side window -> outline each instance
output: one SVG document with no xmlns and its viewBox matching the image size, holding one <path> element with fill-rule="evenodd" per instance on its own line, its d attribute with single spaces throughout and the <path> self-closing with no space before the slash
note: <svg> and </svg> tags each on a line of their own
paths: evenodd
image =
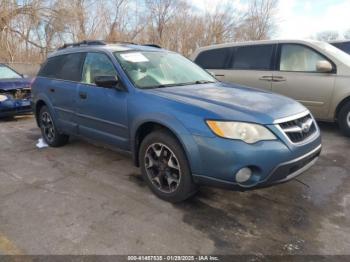
<svg viewBox="0 0 350 262">
<path fill-rule="evenodd" d="M 45 77 L 66 80 L 73 81 L 77 81 L 77 82 L 81 81 L 81 68 L 84 56 L 84 53 L 73 53 L 75 54 L 62 55 L 49 58 L 40 71 L 38 75 Z"/>
<path fill-rule="evenodd" d="M 274 49 L 274 45 L 251 45 L 249 46 L 240 46 L 236 47 L 234 52 L 232 65 L 231 65 L 233 69 L 250 70 L 271 70 L 271 63 Z"/>
<path fill-rule="evenodd" d="M 215 49 L 204 51 L 199 54 L 195 60 L 195 64 L 196 63 L 200 66 L 205 69 L 225 69 L 231 55 L 231 48 L 218 48 L 220 49 Z"/>
<path fill-rule="evenodd" d="M 61 66 L 60 71 L 58 77 L 60 79 L 79 82 L 81 81 L 81 72 L 82 64 L 85 54 L 83 53 L 76 53 L 72 54 L 64 55 L 64 60 Z"/>
<path fill-rule="evenodd" d="M 94 80 L 96 76 L 117 76 L 117 73 L 112 62 L 111 61 L 108 57 L 108 56 L 102 53 L 88 53 L 85 59 L 83 70 L 82 82 L 89 84 L 94 84 L 95 82 Z"/>
<path fill-rule="evenodd" d="M 302 45 L 292 44 L 283 44 L 281 49 L 280 64 L 280 71 L 308 72 L 317 72 L 316 66 L 318 61 L 323 60 L 327 60 L 327 59 L 312 49 Z"/>
<path fill-rule="evenodd" d="M 51 78 L 58 78 L 58 69 L 60 69 L 64 60 L 64 56 L 57 56 L 55 57 L 49 58 L 43 66 L 38 74 L 38 76 L 46 77 Z"/>
</svg>

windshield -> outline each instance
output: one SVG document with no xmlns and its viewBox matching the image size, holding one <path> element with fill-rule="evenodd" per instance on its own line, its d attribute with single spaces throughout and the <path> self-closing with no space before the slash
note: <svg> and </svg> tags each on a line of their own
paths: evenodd
<svg viewBox="0 0 350 262">
<path fill-rule="evenodd" d="M 0 65 L 0 79 L 8 79 L 17 78 L 21 78 L 23 77 L 8 67 L 4 65 Z"/>
<path fill-rule="evenodd" d="M 322 49 L 324 50 L 333 56 L 345 65 L 350 66 L 350 55 L 339 49 L 330 44 L 323 42 L 317 42 L 316 44 Z"/>
<path fill-rule="evenodd" d="M 115 52 L 114 54 L 128 76 L 137 87 L 142 89 L 155 88 L 182 85 L 199 84 L 216 82 L 216 79 L 207 72 L 192 62 L 180 55 L 175 53 L 165 52 L 144 52 L 134 51 L 132 52 Z"/>
</svg>

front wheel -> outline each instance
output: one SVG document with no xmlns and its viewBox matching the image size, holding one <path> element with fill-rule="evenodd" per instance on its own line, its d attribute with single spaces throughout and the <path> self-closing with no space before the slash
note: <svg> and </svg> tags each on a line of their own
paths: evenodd
<svg viewBox="0 0 350 262">
<path fill-rule="evenodd" d="M 350 137 L 350 101 L 343 106 L 339 112 L 338 117 L 338 123 L 341 130 L 343 134 Z"/>
<path fill-rule="evenodd" d="M 57 129 L 54 122 L 51 114 L 47 107 L 48 106 L 43 106 L 40 111 L 39 116 L 40 126 L 42 135 L 46 143 L 50 146 L 55 147 L 59 147 L 64 145 L 68 142 L 69 138 L 69 136 L 62 134 L 58 133 Z"/>
<path fill-rule="evenodd" d="M 142 141 L 139 152 L 139 156 L 142 174 L 150 189 L 161 199 L 171 202 L 180 202 L 190 197 L 196 193 L 197 189 L 196 185 L 192 182 L 192 177 L 187 159 L 183 150 L 177 139 L 167 132 L 163 131 L 155 131 L 146 136 L 146 138 Z"/>
</svg>

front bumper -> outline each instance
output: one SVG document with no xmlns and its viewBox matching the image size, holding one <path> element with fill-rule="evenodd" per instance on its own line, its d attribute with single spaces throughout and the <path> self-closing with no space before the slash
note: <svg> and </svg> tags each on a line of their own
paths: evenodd
<svg viewBox="0 0 350 262">
<path fill-rule="evenodd" d="M 5 117 L 17 115 L 24 115 L 32 113 L 32 108 L 30 99 L 8 99 L 8 100 L 1 102 L 0 103 L 0 117 Z"/>
<path fill-rule="evenodd" d="M 206 138 L 198 136 L 194 138 L 198 146 L 201 163 L 201 170 L 192 170 L 194 181 L 199 184 L 225 188 L 243 191 L 272 185 L 288 181 L 299 175 L 315 164 L 321 151 L 321 138 L 319 133 L 313 140 L 304 145 L 296 147 L 290 145 L 281 140 L 267 141 L 263 141 L 250 145 L 240 141 L 217 138 Z M 250 167 L 253 171 L 253 176 L 246 184 L 240 184 L 236 182 L 235 175 L 240 169 L 245 167 Z"/>
<path fill-rule="evenodd" d="M 298 158 L 281 164 L 274 169 L 268 178 L 264 182 L 259 185 L 261 186 L 275 184 L 286 182 L 300 175 L 307 170 L 313 166 L 317 161 L 320 155 L 323 146 L 320 145 L 312 151 Z"/>
</svg>

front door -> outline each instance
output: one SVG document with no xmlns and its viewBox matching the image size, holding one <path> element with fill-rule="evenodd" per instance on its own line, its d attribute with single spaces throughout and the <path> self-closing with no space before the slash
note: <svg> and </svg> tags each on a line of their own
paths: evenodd
<svg viewBox="0 0 350 262">
<path fill-rule="evenodd" d="M 77 118 L 79 134 L 83 136 L 109 144 L 125 150 L 128 150 L 129 141 L 127 117 L 127 99 L 128 93 L 125 91 L 120 91 L 114 88 L 105 88 L 96 86 L 94 80 L 96 76 L 117 76 L 116 70 L 110 58 L 105 53 L 91 52 L 86 55 L 82 75 L 82 83 L 78 86 L 77 101 L 78 99 L 77 110 Z"/>
<path fill-rule="evenodd" d="M 331 63 L 330 60 L 311 48 L 307 46 L 299 44 L 282 44 L 280 47 L 280 57 L 278 71 L 273 72 L 272 90 L 277 93 L 290 97 L 298 101 L 307 107 L 317 119 L 325 119 L 328 113 L 332 94 L 334 87 L 335 76 L 333 72 L 329 73 L 323 73 L 317 72 L 316 65 L 318 61 L 326 60 Z"/>
</svg>

